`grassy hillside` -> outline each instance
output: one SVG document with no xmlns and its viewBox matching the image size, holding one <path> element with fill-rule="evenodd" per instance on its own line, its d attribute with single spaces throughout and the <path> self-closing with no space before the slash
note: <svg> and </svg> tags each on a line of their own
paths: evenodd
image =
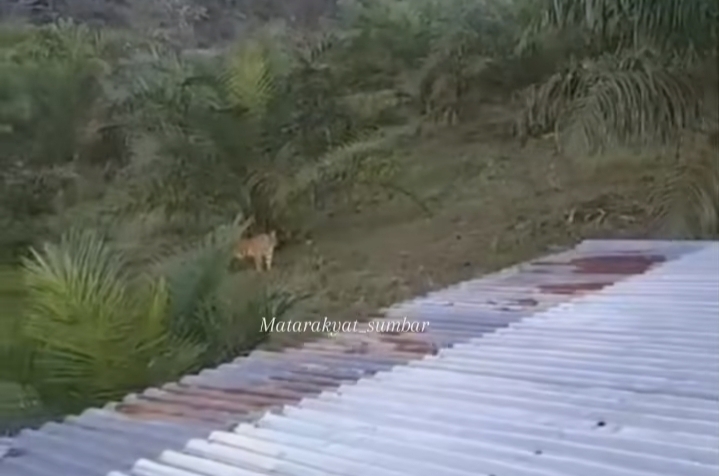
<svg viewBox="0 0 719 476">
<path fill-rule="evenodd" d="M 0 24 L 0 239 L 4 263 L 0 289 L 0 415 L 34 419 L 77 411 L 230 359 L 261 345 L 282 346 L 311 336 L 262 335 L 260 317 L 363 319 L 381 306 L 522 260 L 586 237 L 649 236 L 716 237 L 719 231 L 717 28 L 719 12 L 716 2 L 601 2 L 425 0 L 350 0 L 342 2 L 297 2 L 290 12 L 284 2 L 266 3 L 260 12 L 248 2 L 173 3 L 127 2 L 113 9 L 99 1 L 91 6 L 100 13 L 78 13 L 80 2 L 55 3 L 49 11 L 13 12 L 13 20 Z M 281 242 L 272 272 L 261 274 L 231 261 L 231 246 L 239 236 L 277 229 Z M 0 3 L 6 21 L 11 2 Z M 18 23 L 18 18 L 33 19 L 35 26 Z M 220 17 L 232 25 L 222 31 Z"/>
</svg>

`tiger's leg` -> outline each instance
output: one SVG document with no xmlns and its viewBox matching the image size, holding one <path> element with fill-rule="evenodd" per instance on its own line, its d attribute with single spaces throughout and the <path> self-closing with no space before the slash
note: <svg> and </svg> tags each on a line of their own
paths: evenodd
<svg viewBox="0 0 719 476">
<path fill-rule="evenodd" d="M 254 256 L 253 257 L 256 271 L 262 271 L 262 255 L 256 255 Z"/>
<path fill-rule="evenodd" d="M 267 270 L 270 270 L 272 268 L 273 254 L 273 249 L 270 249 L 267 253 L 265 257 L 266 267 Z"/>
</svg>

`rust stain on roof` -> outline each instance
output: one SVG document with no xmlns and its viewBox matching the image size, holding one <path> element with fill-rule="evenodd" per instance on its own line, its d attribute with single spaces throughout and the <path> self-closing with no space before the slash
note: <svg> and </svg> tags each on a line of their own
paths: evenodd
<svg viewBox="0 0 719 476">
<path fill-rule="evenodd" d="M 246 411 L 254 411 L 262 408 L 267 405 L 281 405 L 297 402 L 304 398 L 302 394 L 285 391 L 280 389 L 264 390 L 259 389 L 244 391 L 219 391 L 215 389 L 204 388 L 179 384 L 171 384 L 163 387 L 163 389 L 183 396 L 188 399 L 194 399 L 222 405 L 227 404 L 227 409 Z"/>
<path fill-rule="evenodd" d="M 588 275 L 601 275 L 624 276 L 642 274 L 655 265 L 666 261 L 666 257 L 658 254 L 641 254 L 636 252 L 631 254 L 622 254 L 600 255 L 574 258 L 566 261 L 540 261 L 534 263 L 541 266 L 558 266 L 571 267 L 571 274 Z M 607 286 L 615 283 L 618 279 L 604 279 L 596 281 L 582 282 L 572 281 L 564 283 L 551 283 L 538 286 L 542 293 L 547 293 L 565 295 L 575 295 L 600 290 Z M 551 274 L 551 270 L 545 270 L 543 270 Z"/>
<path fill-rule="evenodd" d="M 260 361 L 283 363 L 284 372 L 269 375 L 260 383 L 249 383 L 238 389 L 223 389 L 195 384 L 175 383 L 168 384 L 159 389 L 152 389 L 132 399 L 115 405 L 114 410 L 123 415 L 138 420 L 187 421 L 198 420 L 212 423 L 232 421 L 256 411 L 265 411 L 285 405 L 295 403 L 304 398 L 338 386 L 353 378 L 341 370 L 341 355 L 350 356 L 348 362 L 363 356 L 378 359 L 390 359 L 395 365 L 438 353 L 439 348 L 433 341 L 430 333 L 370 332 L 369 325 L 359 326 L 360 333 L 343 334 L 309 343 L 303 348 L 289 349 L 285 352 L 262 352 Z M 302 362 L 309 357 L 332 360 L 322 365 Z"/>
<path fill-rule="evenodd" d="M 226 412 L 218 412 L 204 408 L 200 409 L 196 406 L 190 406 L 171 402 L 166 400 L 155 399 L 138 398 L 134 403 L 119 403 L 115 409 L 121 414 L 144 420 L 186 421 L 191 420 L 219 423 L 227 422 L 229 420 Z"/>
<path fill-rule="evenodd" d="M 657 254 L 612 254 L 577 258 L 566 261 L 538 261 L 533 264 L 544 266 L 569 266 L 573 267 L 573 272 L 579 274 L 598 274 L 631 275 L 643 273 L 654 265 L 665 261 L 667 257 Z M 551 274 L 553 270 L 539 269 L 534 272 Z"/>
<path fill-rule="evenodd" d="M 570 262 L 576 268 L 576 273 L 589 274 L 614 274 L 629 275 L 640 274 L 645 272 L 654 265 L 665 261 L 666 257 L 659 255 L 606 255 L 575 259 Z"/>
<path fill-rule="evenodd" d="M 589 282 L 587 283 L 566 283 L 546 285 L 540 286 L 540 290 L 543 292 L 556 294 L 571 295 L 583 294 L 589 291 L 595 291 L 600 290 L 613 283 L 609 282 Z"/>
</svg>

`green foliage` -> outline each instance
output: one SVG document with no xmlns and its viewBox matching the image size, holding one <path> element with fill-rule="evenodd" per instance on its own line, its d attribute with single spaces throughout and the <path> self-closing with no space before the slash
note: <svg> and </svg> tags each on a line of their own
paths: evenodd
<svg viewBox="0 0 719 476">
<path fill-rule="evenodd" d="M 717 55 L 719 4 L 715 1 L 552 0 L 495 2 L 470 0 L 344 0 L 335 19 L 309 33 L 273 23 L 251 28 L 228 49 L 178 53 L 177 46 L 192 44 L 191 23 L 205 13 L 182 3 L 168 7 L 181 24 L 176 30 L 128 35 L 63 22 L 36 28 L 0 26 L 0 206 L 1 248 L 25 249 L 67 229 L 62 223 L 90 214 L 87 221 L 100 228 L 124 213 L 132 218 L 161 211 L 174 223 L 184 220 L 178 242 L 231 215 L 255 218 L 253 228 L 286 232 L 328 196 L 370 185 L 398 192 L 429 212 L 413 193 L 399 185 L 395 149 L 416 137 L 423 121 L 461 122 L 487 102 L 516 93 L 522 102 L 516 130 L 522 138 L 554 132 L 563 153 L 601 152 L 619 146 L 672 145 L 689 130 L 708 131 L 717 126 Z M 172 253 L 166 266 L 148 271 L 141 265 L 156 258 L 155 248 L 140 240 L 122 249 L 94 232 L 67 232 L 57 244 L 38 248 L 4 276 L 0 288 L 0 409 L 14 406 L 32 411 L 74 411 L 236 356 L 265 338 L 259 331 L 262 316 L 280 317 L 297 299 L 277 291 L 232 290 L 230 245 L 250 224 L 238 221 L 186 249 Z M 657 194 L 661 218 L 687 236 L 717 236 L 717 167 L 704 152 L 682 152 L 677 172 Z M 100 192 L 87 201 L 89 181 Z"/>
<path fill-rule="evenodd" d="M 249 41 L 231 56 L 225 72 L 224 82 L 230 106 L 234 108 L 238 108 L 258 117 L 263 117 L 273 96 L 274 79 L 267 53 L 260 42 Z"/>
<path fill-rule="evenodd" d="M 388 72 L 398 73 L 405 69 L 419 67 L 431 48 L 434 33 L 433 26 L 436 17 L 441 11 L 435 1 L 422 1 L 416 2 L 400 0 L 390 2 L 373 0 L 365 1 L 348 0 L 342 3 L 341 11 L 341 25 L 347 47 L 345 52 L 352 56 L 352 61 L 347 62 L 355 75 L 359 76 L 360 68 L 366 74 Z"/>
<path fill-rule="evenodd" d="M 198 366 L 203 367 L 223 363 L 252 348 L 267 337 L 261 331 L 261 321 L 269 312 L 280 319 L 302 298 L 280 290 L 263 287 L 259 293 L 251 292 L 239 293 L 233 289 L 230 270 L 233 258 L 232 250 L 239 237 L 252 225 L 252 220 L 243 220 L 239 214 L 231 224 L 219 226 L 209 233 L 198 243 L 183 252 L 175 253 L 169 264 L 162 270 L 161 275 L 166 276 L 169 291 L 171 320 L 168 327 L 172 334 L 204 348 Z"/>
<path fill-rule="evenodd" d="M 698 81 L 683 68 L 667 63 L 655 52 L 650 50 L 622 55 L 607 55 L 596 60 L 571 65 L 565 70 L 557 73 L 543 83 L 530 87 L 525 93 L 526 109 L 520 126 L 525 134 L 536 135 L 557 130 L 564 142 L 579 142 L 585 151 L 595 152 L 603 148 L 621 145 L 636 145 L 661 144 L 676 141 L 676 134 L 683 129 L 697 127 L 703 118 L 701 107 L 704 98 Z"/>
<path fill-rule="evenodd" d="M 161 274 L 139 274 L 130 267 L 126 254 L 116 249 L 94 231 L 69 231 L 58 244 L 47 244 L 24 260 L 22 268 L 3 280 L 5 294 L 13 294 L 15 305 L 0 315 L 3 332 L 0 366 L 0 381 L 13 383 L 15 391 L 1 394 L 0 399 L 18 401 L 18 389 L 27 388 L 27 398 L 39 400 L 49 411 L 66 413 L 120 398 L 130 392 L 175 379 L 188 372 L 226 361 L 258 343 L 261 317 L 252 313 L 276 306 L 279 319 L 294 303 L 290 296 L 276 292 L 261 296 L 239 310 L 230 307 L 222 292 L 227 279 L 227 236 L 219 240 L 219 234 L 236 236 L 242 228 L 236 224 L 207 238 L 203 246 L 193 251 L 193 257 Z"/>
<path fill-rule="evenodd" d="M 23 246 L 33 244 L 38 235 L 44 236 L 45 218 L 62 208 L 62 195 L 73 198 L 72 190 L 77 184 L 76 164 L 96 161 L 98 154 L 102 154 L 100 167 L 105 167 L 121 153 L 106 148 L 108 136 L 122 141 L 122 131 L 111 127 L 113 120 L 107 97 L 107 84 L 124 52 L 120 39 L 69 23 L 61 23 L 40 28 L 5 26 L 0 27 L 0 148 L 0 220 L 7 231 L 0 239 L 0 246 Z"/>
<path fill-rule="evenodd" d="M 139 200 L 145 209 L 162 208 L 169 213 L 216 213 L 220 210 L 232 208 L 256 219 L 258 228 L 282 229 L 288 204 L 281 192 L 287 185 L 283 176 L 302 175 L 305 168 L 315 169 L 315 163 L 335 150 L 357 141 L 381 122 L 378 111 L 365 110 L 361 116 L 352 114 L 357 102 L 342 94 L 339 79 L 329 64 L 337 44 L 328 37 L 282 46 L 282 33 L 265 30 L 259 39 L 243 41 L 211 67 L 178 58 L 167 63 L 153 82 L 137 81 L 136 103 L 142 102 L 141 110 L 146 126 L 158 132 L 163 145 L 161 157 L 151 165 L 145 185 L 138 181 Z M 378 110 L 387 111 L 388 105 L 377 105 Z M 296 192 L 303 188 L 290 185 Z"/>
<path fill-rule="evenodd" d="M 700 87 L 702 79 L 693 75 L 693 65 L 702 60 L 716 57 L 719 19 L 719 7 L 715 1 L 698 1 L 689 6 L 676 1 L 660 2 L 626 2 L 617 0 L 595 2 L 542 2 L 523 6 L 535 14 L 529 20 L 520 47 L 551 48 L 553 44 L 541 45 L 551 34 L 582 41 L 563 68 L 541 83 L 532 85 L 523 94 L 526 106 L 519 123 L 519 132 L 524 135 L 542 134 L 554 129 L 561 134 L 567 129 L 579 136 L 574 140 L 584 144 L 589 151 L 596 151 L 607 146 L 674 140 L 682 129 L 695 127 L 702 118 L 700 104 L 706 100 Z"/>
<path fill-rule="evenodd" d="M 639 2 L 623 0 L 542 0 L 538 2 L 520 0 L 525 28 L 523 47 L 554 30 L 571 30 L 580 31 L 586 47 L 598 54 L 625 48 L 637 48 L 649 43 L 670 54 L 678 52 L 683 53 L 690 51 L 700 54 L 716 49 L 719 30 L 719 4 L 712 0 L 699 0 L 689 3 L 678 0 L 652 0 Z"/>
<path fill-rule="evenodd" d="M 200 349 L 165 332 L 169 291 L 162 280 L 146 283 L 133 283 L 121 254 L 116 252 L 94 233 L 69 232 L 57 245 L 47 244 L 41 251 L 33 250 L 32 258 L 25 259 L 23 277 L 27 291 L 26 312 L 22 313 L 21 333 L 14 335 L 25 340 L 25 350 L 32 352 L 27 369 L 31 374 L 20 381 L 30 381 L 41 399 L 50 406 L 66 411 L 75 411 L 89 404 L 96 405 L 120 397 L 129 390 L 143 388 L 155 382 L 175 378 L 190 368 L 197 359 Z"/>
<path fill-rule="evenodd" d="M 101 34 L 71 24 L 61 23 L 47 28 L 14 30 L 6 31 L 0 44 L 0 122 L 7 133 L 0 135 L 0 148 L 3 160 L 23 160 L 30 164 L 51 165 L 67 163 L 75 158 L 80 148 L 88 145 L 88 127 L 92 117 L 102 93 L 102 80 L 111 72 L 114 55 L 118 54 Z"/>
<path fill-rule="evenodd" d="M 530 57 L 553 50 L 559 54 L 558 70 L 524 90 L 520 96 L 525 104 L 515 128 L 524 141 L 529 136 L 554 132 L 560 150 L 574 154 L 596 153 L 620 146 L 636 146 L 676 145 L 688 131 L 707 131 L 718 127 L 716 111 L 719 107 L 716 63 L 719 26 L 719 4 L 711 0 L 701 0 L 690 4 L 676 0 L 636 2 L 620 0 L 582 1 L 576 2 L 547 0 L 539 2 L 520 2 L 520 20 L 525 28 L 516 49 L 522 57 Z M 717 166 L 703 158 L 686 158 L 687 162 L 679 166 L 674 177 L 658 190 L 657 208 L 662 219 L 674 232 L 686 236 L 715 236 L 719 198 L 716 193 L 717 177 L 712 172 Z"/>
</svg>

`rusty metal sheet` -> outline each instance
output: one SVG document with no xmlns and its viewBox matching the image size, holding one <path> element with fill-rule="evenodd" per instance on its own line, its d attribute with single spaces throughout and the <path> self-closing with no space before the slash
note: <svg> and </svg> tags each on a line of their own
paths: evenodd
<svg viewBox="0 0 719 476">
<path fill-rule="evenodd" d="M 719 467 L 719 242 L 701 251 L 631 277 L 597 293 L 577 298 L 494 332 L 353 383 L 328 390 L 252 422 L 190 440 L 181 450 L 168 450 L 153 458 L 139 459 L 126 476 L 193 475 L 213 476 L 258 474 L 376 476 L 495 475 L 518 476 L 715 476 Z"/>
</svg>

